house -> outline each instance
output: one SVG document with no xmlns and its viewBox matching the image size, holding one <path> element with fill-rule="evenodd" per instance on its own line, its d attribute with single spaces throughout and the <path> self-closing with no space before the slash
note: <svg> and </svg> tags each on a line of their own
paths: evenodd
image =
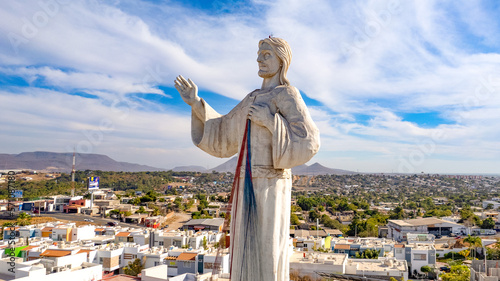
<svg viewBox="0 0 500 281">
<path fill-rule="evenodd" d="M 68 196 L 56 195 L 58 196 L 52 196 L 53 200 L 53 204 L 50 205 L 54 206 L 52 208 L 53 210 L 62 212 L 65 205 L 68 205 L 72 197 Z M 84 198 L 80 196 L 79 199 L 80 199 Z M 48 208 L 51 209 L 51 207 Z M 77 199 L 76 197 L 75 199 Z"/>
<path fill-rule="evenodd" d="M 316 277 L 318 276 L 316 272 L 335 273 L 340 274 L 344 273 L 348 258 L 346 254 L 318 253 L 311 253 L 298 252 L 294 252 L 290 257 L 290 273 L 297 272 L 301 275 L 307 275 L 311 277 Z"/>
<path fill-rule="evenodd" d="M 187 251 L 174 249 L 168 251 L 169 256 L 164 259 L 164 264 L 168 266 L 168 276 L 176 276 L 184 274 L 206 274 L 212 272 L 214 267 L 216 266 L 217 252 L 212 250 L 206 251 Z M 220 273 L 224 275 L 229 274 L 229 254 L 225 251 L 220 253 L 219 259 Z"/>
<path fill-rule="evenodd" d="M 156 228 L 160 227 L 160 223 L 162 222 L 163 218 L 162 216 L 153 216 L 151 217 L 147 217 L 145 220 L 145 226 L 147 227 Z"/>
<path fill-rule="evenodd" d="M 63 212 L 68 213 L 81 213 L 81 209 L 84 208 L 89 208 L 91 203 L 91 200 L 80 198 L 71 198 L 68 203 L 68 204 L 63 206 Z"/>
<path fill-rule="evenodd" d="M 134 243 L 126 243 L 116 244 L 112 243 L 107 245 L 102 245 L 97 249 L 97 253 L 94 259 L 94 263 L 102 264 L 103 266 L 102 270 L 106 272 L 111 272 L 113 271 L 118 272 L 120 268 L 128 264 L 128 262 L 133 260 L 141 253 L 149 249 L 149 245 L 138 245 Z"/>
<path fill-rule="evenodd" d="M 8 276 L 12 279 L 26 281 L 41 281 L 64 280 L 80 281 L 93 280 L 102 280 L 102 265 L 85 262 L 84 255 L 78 254 L 73 255 L 56 257 L 43 257 L 40 259 L 29 261 L 24 261 L 18 257 L 15 262 L 16 266 L 14 272 L 9 271 L 10 265 L 10 258 L 5 258 L 0 260 L 0 271 L 3 275 Z"/>
<path fill-rule="evenodd" d="M 174 232 L 162 233 L 158 234 L 158 232 L 154 232 L 156 233 L 153 241 L 153 247 L 155 246 L 159 246 L 168 247 L 172 246 L 176 247 L 181 248 L 187 245 L 188 241 L 188 239 L 186 233 L 182 232 Z"/>
<path fill-rule="evenodd" d="M 394 246 L 394 241 L 388 239 L 382 238 L 350 238 L 346 239 L 338 238 L 333 238 L 331 242 L 331 246 L 334 253 L 343 253 L 348 254 L 349 257 L 356 257 L 356 254 L 360 254 L 367 250 L 374 250 L 379 252 L 379 257 L 383 257 L 387 253 L 392 253 Z"/>
<path fill-rule="evenodd" d="M 379 277 L 380 278 L 384 277 L 384 279 L 392 277 L 396 278 L 400 278 L 403 280 L 408 280 L 409 274 L 408 266 L 406 260 L 397 260 L 393 258 L 388 258 L 380 257 L 377 259 L 348 259 L 347 263 L 345 267 L 344 275 L 351 275 L 362 276 L 368 280 Z"/>
<path fill-rule="evenodd" d="M 404 260 L 407 262 L 410 274 L 411 276 L 413 272 L 422 273 L 421 268 L 422 266 L 427 265 L 432 266 L 436 264 L 436 249 L 433 243 L 429 244 L 429 243 L 424 244 L 420 243 L 414 243 L 410 244 L 396 244 L 394 248 L 394 257 L 398 260 Z"/>
<path fill-rule="evenodd" d="M 51 239 L 54 241 L 71 241 L 71 236 L 72 226 L 68 225 L 59 225 L 59 226 L 52 228 L 52 230 Z"/>
<path fill-rule="evenodd" d="M 124 243 L 129 242 L 133 242 L 133 235 L 132 237 L 131 232 L 120 232 L 115 235 L 115 243 L 120 243 L 120 242 Z"/>
<path fill-rule="evenodd" d="M 125 223 L 132 223 L 145 225 L 145 221 L 148 216 L 149 215 L 143 214 L 135 214 L 125 217 Z"/>
<path fill-rule="evenodd" d="M 87 240 L 95 237 L 95 226 L 90 225 L 87 225 L 78 227 L 74 228 L 71 228 L 70 242 L 71 241 Z"/>
</svg>

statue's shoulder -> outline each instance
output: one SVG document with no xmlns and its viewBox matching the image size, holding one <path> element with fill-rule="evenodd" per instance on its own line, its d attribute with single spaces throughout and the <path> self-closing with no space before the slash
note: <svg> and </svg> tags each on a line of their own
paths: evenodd
<svg viewBox="0 0 500 281">
<path fill-rule="evenodd" d="M 302 99 L 301 95 L 299 91 L 296 87 L 289 85 L 281 85 L 275 88 L 277 89 L 275 90 L 279 91 L 279 95 L 283 97 L 281 98 L 289 98 L 298 99 Z"/>
</svg>

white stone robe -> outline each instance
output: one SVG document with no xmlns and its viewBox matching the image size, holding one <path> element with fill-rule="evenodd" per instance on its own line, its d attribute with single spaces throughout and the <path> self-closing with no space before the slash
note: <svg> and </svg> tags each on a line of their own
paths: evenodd
<svg viewBox="0 0 500 281">
<path fill-rule="evenodd" d="M 290 216 L 291 189 L 292 185 L 291 168 L 305 163 L 311 159 L 319 149 L 319 132 L 312 120 L 304 102 L 298 90 L 291 86 L 279 86 L 271 90 L 255 90 L 248 95 L 233 109 L 226 115 L 220 115 L 203 100 L 192 108 L 192 139 L 196 146 L 215 157 L 230 157 L 239 152 L 244 133 L 249 107 L 254 103 L 262 103 L 268 105 L 274 118 L 274 128 L 272 132 L 265 127 L 252 123 L 251 130 L 252 178 L 255 194 L 257 209 L 257 224 L 254 251 L 244 251 L 242 245 L 241 237 L 247 230 L 242 221 L 242 191 L 239 192 L 237 215 L 233 204 L 232 215 L 235 233 L 231 233 L 231 245 L 235 245 L 232 254 L 232 273 L 231 280 L 246 281 L 289 280 L 289 258 L 288 247 Z M 240 176 L 240 189 L 243 188 L 245 172 L 243 166 Z M 258 256 L 248 256 L 248 252 Z"/>
</svg>

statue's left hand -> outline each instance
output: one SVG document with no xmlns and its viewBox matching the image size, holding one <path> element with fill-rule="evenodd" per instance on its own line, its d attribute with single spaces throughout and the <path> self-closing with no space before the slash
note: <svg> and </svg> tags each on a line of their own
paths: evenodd
<svg viewBox="0 0 500 281">
<path fill-rule="evenodd" d="M 248 119 L 261 126 L 263 126 L 267 128 L 271 131 L 275 130 L 274 129 L 274 117 L 270 110 L 268 105 L 266 104 L 258 103 L 250 106 L 249 112 L 248 115 Z"/>
</svg>

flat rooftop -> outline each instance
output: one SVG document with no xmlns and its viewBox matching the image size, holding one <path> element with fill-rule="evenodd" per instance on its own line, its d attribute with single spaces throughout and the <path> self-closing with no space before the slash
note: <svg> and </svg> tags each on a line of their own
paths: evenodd
<svg viewBox="0 0 500 281">
<path fill-rule="evenodd" d="M 311 252 L 298 252 L 294 252 L 290 258 L 289 263 L 310 263 L 319 264 L 342 265 L 347 258 L 347 254 L 325 253 L 320 253 L 314 252 L 311 257 Z M 304 259 L 304 253 L 305 253 L 306 257 Z M 317 262 L 315 261 L 317 257 Z"/>
<path fill-rule="evenodd" d="M 404 272 L 407 271 L 407 266 L 405 261 L 393 260 L 394 259 L 384 260 L 385 259 L 370 260 L 350 259 L 348 262 L 349 265 L 355 265 L 358 270 L 369 272 L 381 272 L 387 271 L 396 270 Z"/>
</svg>

